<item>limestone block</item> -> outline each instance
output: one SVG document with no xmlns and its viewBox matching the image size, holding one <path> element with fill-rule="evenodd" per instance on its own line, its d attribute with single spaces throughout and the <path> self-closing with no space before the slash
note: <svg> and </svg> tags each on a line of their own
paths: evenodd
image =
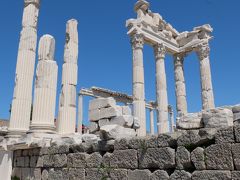
<svg viewBox="0 0 240 180">
<path fill-rule="evenodd" d="M 69 168 L 69 179 L 74 180 L 85 180 L 85 170 L 80 168 Z"/>
<path fill-rule="evenodd" d="M 147 148 L 143 147 L 139 150 L 139 168 L 144 169 L 167 169 L 174 168 L 176 164 L 175 161 L 175 150 L 171 148 L 168 147 L 164 148 L 151 148 L 145 149 Z"/>
<path fill-rule="evenodd" d="M 99 109 L 97 109 L 90 111 L 89 112 L 89 117 L 90 121 L 97 121 L 101 119 L 106 119 L 118 116 L 121 116 L 122 115 L 121 111 L 120 113 L 116 107 L 109 107 L 107 108 L 102 108 L 98 110 Z"/>
<path fill-rule="evenodd" d="M 233 127 L 228 127 L 226 128 L 222 128 L 218 130 L 217 131 L 216 135 L 215 136 L 215 142 L 216 144 L 227 143 L 234 143 L 235 140 L 234 135 Z"/>
<path fill-rule="evenodd" d="M 24 167 L 25 163 L 24 165 L 24 157 L 18 157 L 17 160 L 16 164 L 18 168 L 19 167 Z"/>
<path fill-rule="evenodd" d="M 237 170 L 240 170 L 240 154 L 239 150 L 240 148 L 240 144 L 238 143 L 236 144 L 232 144 L 232 151 L 233 157 L 234 165 Z"/>
<path fill-rule="evenodd" d="M 114 107 L 116 107 L 116 102 L 114 98 L 110 97 L 108 98 L 100 98 L 94 99 L 89 102 L 89 108 L 90 112 L 92 110 L 103 108 Z"/>
<path fill-rule="evenodd" d="M 62 69 L 62 84 L 65 85 L 77 85 L 78 68 L 77 64 L 64 63 Z"/>
<path fill-rule="evenodd" d="M 78 44 L 75 43 L 71 41 L 69 41 L 66 45 L 65 43 L 64 56 L 64 62 L 66 63 L 77 64 L 78 58 Z"/>
<path fill-rule="evenodd" d="M 129 170 L 128 173 L 128 179 L 131 180 L 150 180 L 150 178 L 151 172 L 148 170 Z"/>
<path fill-rule="evenodd" d="M 65 179 L 63 177 L 63 172 L 60 170 L 50 169 L 48 175 L 48 180 Z"/>
<path fill-rule="evenodd" d="M 236 125 L 234 126 L 234 130 L 236 141 L 236 142 L 240 142 L 240 125 Z"/>
<path fill-rule="evenodd" d="M 150 177 L 151 180 L 160 180 L 158 179 L 165 180 L 169 180 L 169 176 L 167 172 L 163 170 L 157 170 L 153 172 Z"/>
<path fill-rule="evenodd" d="M 28 75 L 32 77 L 33 77 L 34 73 L 35 63 L 35 59 L 36 55 L 35 52 L 28 50 L 19 50 L 18 53 L 16 69 L 16 74 L 18 74 L 20 76 L 24 75 Z"/>
<path fill-rule="evenodd" d="M 60 107 L 58 114 L 58 118 L 57 131 L 61 134 L 71 134 L 75 132 L 76 116 L 76 108 L 74 107 Z"/>
<path fill-rule="evenodd" d="M 70 41 L 75 43 L 78 44 L 78 32 L 77 28 L 78 24 L 78 21 L 74 19 L 70 19 L 67 23 L 66 26 L 67 40 L 65 41 L 69 42 Z"/>
<path fill-rule="evenodd" d="M 96 110 L 89 110 L 88 115 L 89 120 L 95 122 L 93 121 L 97 121 L 101 119 L 100 117 L 101 115 L 100 114 L 100 110 L 98 109 L 94 109 Z"/>
<path fill-rule="evenodd" d="M 170 179 L 171 180 L 180 180 L 178 179 L 185 180 L 191 180 L 191 176 L 192 176 L 190 173 L 183 170 L 175 170 L 173 174 L 171 174 Z"/>
<path fill-rule="evenodd" d="M 32 97 L 32 77 L 29 75 L 24 75 L 16 74 L 15 81 L 14 93 L 13 98 L 20 100 L 21 99 L 27 101 L 31 101 Z"/>
<path fill-rule="evenodd" d="M 101 119 L 98 121 L 99 127 L 101 127 L 106 125 L 110 125 L 109 119 Z"/>
<path fill-rule="evenodd" d="M 202 119 L 202 114 L 200 113 L 190 113 L 188 114 L 178 118 L 177 121 L 177 128 L 182 129 L 199 129 L 204 127 Z"/>
<path fill-rule="evenodd" d="M 35 28 L 29 27 L 25 27 L 27 28 L 23 28 L 21 32 L 19 46 L 19 50 L 28 50 L 34 52 L 35 52 L 37 44 L 37 32 Z"/>
<path fill-rule="evenodd" d="M 107 179 L 108 177 L 108 173 L 106 172 L 107 171 L 101 168 L 87 168 L 86 171 L 85 176 L 86 174 L 85 179 L 86 180 L 96 180 Z"/>
<path fill-rule="evenodd" d="M 35 28 L 37 27 L 38 19 L 39 9 L 33 4 L 27 4 L 29 5 L 25 6 L 23 15 L 22 20 L 22 26 L 25 27 L 31 27 Z"/>
<path fill-rule="evenodd" d="M 233 179 L 231 177 L 231 172 L 229 171 L 212 170 L 205 170 L 203 171 L 194 171 L 192 175 L 192 180 L 209 180 L 213 179 L 220 180 L 229 180 Z"/>
<path fill-rule="evenodd" d="M 117 150 L 123 150 L 128 149 L 128 147 L 129 139 L 127 138 L 123 138 L 119 139 L 116 139 L 114 143 L 114 149 Z"/>
<path fill-rule="evenodd" d="M 125 115 L 132 115 L 132 112 L 130 107 L 128 106 L 124 106 L 120 107 L 122 108 L 122 114 Z"/>
<path fill-rule="evenodd" d="M 157 139 L 157 143 L 158 147 L 170 147 L 175 148 L 177 145 L 177 140 L 180 135 L 178 132 L 173 132 L 175 133 L 167 134 L 162 134 L 158 135 Z"/>
<path fill-rule="evenodd" d="M 102 161 L 102 155 L 101 157 L 100 153 L 96 152 L 91 154 L 90 155 L 87 160 L 86 163 L 87 161 L 87 167 L 90 168 L 100 168 Z"/>
<path fill-rule="evenodd" d="M 194 165 L 197 170 L 204 170 L 206 169 L 206 165 L 204 159 L 205 161 L 204 153 L 204 149 L 200 147 L 198 147 L 192 151 L 191 154 L 191 159 Z"/>
<path fill-rule="evenodd" d="M 25 158 L 24 156 L 24 167 L 29 167 L 30 163 L 30 159 L 27 155 Z"/>
<path fill-rule="evenodd" d="M 38 57 L 39 61 L 44 60 L 54 60 L 55 46 L 55 41 L 54 37 L 53 37 L 50 35 L 45 35 L 40 38 L 40 39 L 38 51 Z"/>
<path fill-rule="evenodd" d="M 239 180 L 240 175 L 240 171 L 234 171 L 230 172 L 232 173 L 232 180 Z"/>
<path fill-rule="evenodd" d="M 110 120 L 110 124 L 116 124 L 122 126 L 131 128 L 133 124 L 133 116 L 129 115 L 122 115 L 124 116 L 119 116 L 115 117 Z"/>
<path fill-rule="evenodd" d="M 207 169 L 214 170 L 234 170 L 233 160 L 231 152 L 231 144 L 220 144 L 218 145 L 212 145 L 206 148 L 205 151 L 206 158 L 205 162 L 206 162 Z"/>
<path fill-rule="evenodd" d="M 124 169 L 114 169 L 110 171 L 109 176 L 111 180 L 120 180 L 118 179 L 124 180 L 128 180 L 128 170 Z"/>
<path fill-rule="evenodd" d="M 224 127 L 233 126 L 233 115 L 232 111 L 228 109 L 218 108 L 219 109 L 214 109 L 203 111 L 202 116 L 205 128 L 219 128 Z"/>
<path fill-rule="evenodd" d="M 140 122 L 139 118 L 135 117 L 133 119 L 133 129 L 139 129 L 140 127 Z"/>
<path fill-rule="evenodd" d="M 92 134 L 83 134 L 82 136 L 82 140 L 87 143 L 90 144 L 96 143 L 99 139 L 96 135 Z"/>
<path fill-rule="evenodd" d="M 42 180 L 48 180 L 48 173 L 49 175 L 48 170 L 44 169 L 42 172 Z"/>
<path fill-rule="evenodd" d="M 118 125 L 105 125 L 100 128 L 100 135 L 101 139 L 111 139 L 124 138 L 129 137 L 127 138 L 135 137 L 136 135 L 136 133 L 134 129 L 126 128 L 123 127 Z"/>
<path fill-rule="evenodd" d="M 43 167 L 44 167 L 48 168 L 53 167 L 54 163 L 54 155 L 46 155 L 42 156 L 43 158 Z"/>
<path fill-rule="evenodd" d="M 98 123 L 94 122 L 90 122 L 89 127 L 89 131 L 90 133 L 94 133 L 99 130 Z"/>
<path fill-rule="evenodd" d="M 138 167 L 138 155 L 137 150 L 134 150 L 130 149 L 128 150 L 115 150 L 112 155 L 110 159 L 110 167 L 113 168 L 120 168 L 133 169 L 137 169 Z"/>
<path fill-rule="evenodd" d="M 60 101 L 60 106 L 62 107 L 67 106 L 76 107 L 76 86 L 72 85 L 63 85 L 61 90 Z"/>
<path fill-rule="evenodd" d="M 74 153 L 84 152 L 91 153 L 92 151 L 92 145 L 88 143 L 82 142 L 84 143 L 78 144 L 76 144 L 70 145 L 69 149 L 70 147 L 70 151 L 72 151 Z"/>
<path fill-rule="evenodd" d="M 67 165 L 67 155 L 65 154 L 57 154 L 53 156 L 54 166 L 56 168 L 60 168 L 68 166 Z"/>
<path fill-rule="evenodd" d="M 89 157 L 89 155 L 85 153 L 72 153 L 74 154 L 70 154 L 66 155 L 68 156 L 68 167 L 70 168 L 74 167 L 72 168 L 86 168 L 87 164 L 87 160 Z"/>
<path fill-rule="evenodd" d="M 184 147 L 181 147 L 181 146 L 177 148 L 176 155 L 176 161 L 177 167 L 175 168 L 181 170 L 191 168 L 192 165 L 191 162 L 190 152 Z"/>
</svg>

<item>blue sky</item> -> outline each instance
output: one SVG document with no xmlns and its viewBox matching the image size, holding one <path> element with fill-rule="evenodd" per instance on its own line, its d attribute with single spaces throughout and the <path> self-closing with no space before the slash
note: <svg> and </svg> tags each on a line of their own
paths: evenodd
<svg viewBox="0 0 240 180">
<path fill-rule="evenodd" d="M 50 34 L 54 36 L 56 40 L 56 53 L 55 58 L 59 66 L 59 72 L 58 95 L 59 93 L 61 78 L 61 68 L 63 60 L 63 55 L 65 36 L 65 25 L 68 19 L 74 18 L 79 21 L 79 82 L 77 88 L 86 87 L 97 86 L 125 92 L 131 94 L 132 84 L 132 54 L 128 36 L 126 34 L 125 21 L 129 18 L 134 18 L 136 15 L 133 10 L 133 6 L 136 0 L 123 0 L 119 1 L 115 0 L 94 1 L 84 0 L 42 0 L 39 19 L 38 34 L 38 38 L 45 34 Z M 239 0 L 203 0 L 199 1 L 191 0 L 149 0 L 152 12 L 158 12 L 180 32 L 186 30 L 190 31 L 193 27 L 208 23 L 214 28 L 213 34 L 214 38 L 211 43 L 211 57 L 212 77 L 215 96 L 215 102 L 217 106 L 239 103 L 240 84 L 239 79 L 240 57 L 239 53 L 240 49 L 240 21 Z M 0 118 L 9 118 L 9 106 L 11 102 L 13 93 L 16 61 L 23 8 L 23 0 L 16 0 L 14 1 L 2 1 L 0 8 L 0 20 L 1 24 L 0 35 L 0 112 Z M 200 82 L 199 71 L 199 61 L 194 53 L 186 57 L 185 66 L 185 74 L 187 89 L 188 108 L 190 112 L 198 112 L 201 108 Z M 146 89 L 146 100 L 155 100 L 155 72 L 153 52 L 152 47 L 146 46 L 144 50 L 145 77 Z M 168 88 L 169 104 L 175 106 L 173 60 L 171 56 L 167 56 L 166 61 L 166 68 Z M 85 122 L 86 120 L 87 102 L 89 98 L 85 98 Z"/>
</svg>

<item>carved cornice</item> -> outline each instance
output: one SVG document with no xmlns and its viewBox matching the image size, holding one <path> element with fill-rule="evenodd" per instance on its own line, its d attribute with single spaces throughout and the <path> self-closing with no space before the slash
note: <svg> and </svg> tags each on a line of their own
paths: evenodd
<svg viewBox="0 0 240 180">
<path fill-rule="evenodd" d="M 154 46 L 154 52 L 156 60 L 161 58 L 165 58 L 166 50 L 165 46 L 162 44 L 157 44 L 155 45 Z"/>
<path fill-rule="evenodd" d="M 197 56 L 198 55 L 200 60 L 202 60 L 209 57 L 210 52 L 210 48 L 208 43 L 203 43 L 199 45 L 196 47 Z"/>
<path fill-rule="evenodd" d="M 134 49 L 140 49 L 138 48 L 143 49 L 144 42 L 144 38 L 143 34 L 134 34 L 131 38 L 131 42 L 133 50 Z"/>
</svg>

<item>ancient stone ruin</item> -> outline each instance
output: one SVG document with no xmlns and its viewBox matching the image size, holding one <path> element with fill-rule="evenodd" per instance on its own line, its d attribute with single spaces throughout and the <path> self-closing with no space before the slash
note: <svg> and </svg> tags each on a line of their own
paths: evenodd
<svg viewBox="0 0 240 180">
<path fill-rule="evenodd" d="M 34 89 L 32 89 L 35 65 L 37 41 L 37 26 L 40 4 L 40 0 L 24 0 L 24 7 L 21 34 L 16 69 L 15 83 L 9 128 L 4 127 L 0 129 L 0 179 L 15 179 L 24 180 L 28 179 L 45 180 L 67 179 L 86 180 L 122 179 L 127 180 L 180 180 L 206 180 L 216 179 L 221 180 L 240 179 L 240 105 L 220 107 L 215 108 L 209 55 L 210 51 L 209 43 L 212 38 L 211 34 L 213 30 L 209 24 L 197 27 L 191 31 L 179 32 L 163 19 L 160 14 L 151 12 L 149 3 L 144 0 L 137 0 L 134 9 L 137 14 L 137 18 L 127 20 L 126 24 L 132 47 L 133 63 L 133 86 L 132 95 L 122 93 L 98 87 L 81 88 L 77 97 L 78 69 L 78 22 L 74 19 L 69 20 L 66 25 L 66 40 L 64 52 L 64 60 L 62 68 L 61 90 L 59 103 L 56 102 L 57 90 L 58 66 L 54 58 L 55 48 L 55 39 L 50 35 L 44 35 L 40 38 L 39 45 Z M 188 113 L 187 106 L 186 91 L 184 73 L 184 58 L 194 51 L 199 57 L 201 82 L 202 112 Z M 156 101 L 146 101 L 145 96 L 143 56 L 143 49 L 144 43 L 152 46 L 155 54 L 156 70 Z M 165 66 L 165 57 L 167 53 L 173 56 L 174 64 L 176 101 L 176 126 L 174 122 L 174 108 L 168 104 L 168 99 Z M 89 126 L 87 131 L 83 132 L 83 96 L 92 96 L 88 109 Z M 150 133 L 147 133 L 146 123 L 146 109 L 150 110 Z M 154 124 L 154 113 L 155 109 L 157 113 L 157 125 Z M 57 117 L 55 117 L 56 103 L 58 107 Z M 156 125 L 159 133 L 153 132 Z"/>
</svg>

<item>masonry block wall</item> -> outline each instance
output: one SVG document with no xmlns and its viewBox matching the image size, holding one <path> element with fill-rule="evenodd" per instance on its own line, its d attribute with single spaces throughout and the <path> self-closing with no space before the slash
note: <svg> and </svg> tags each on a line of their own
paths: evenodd
<svg viewBox="0 0 240 180">
<path fill-rule="evenodd" d="M 78 180 L 103 180 L 107 179 L 116 180 L 177 180 L 181 179 L 186 180 L 206 180 L 210 179 L 225 180 L 236 180 L 240 179 L 240 126 L 238 126 L 221 129 L 206 129 L 183 131 L 172 134 L 165 134 L 143 138 L 121 139 L 115 141 L 103 141 L 91 144 L 87 143 L 76 144 L 70 145 L 52 146 L 48 148 L 40 148 L 24 150 L 17 150 L 14 152 L 13 169 L 13 178 L 18 179 L 41 179 L 58 180 L 62 179 L 67 180 L 77 179 Z"/>
</svg>

